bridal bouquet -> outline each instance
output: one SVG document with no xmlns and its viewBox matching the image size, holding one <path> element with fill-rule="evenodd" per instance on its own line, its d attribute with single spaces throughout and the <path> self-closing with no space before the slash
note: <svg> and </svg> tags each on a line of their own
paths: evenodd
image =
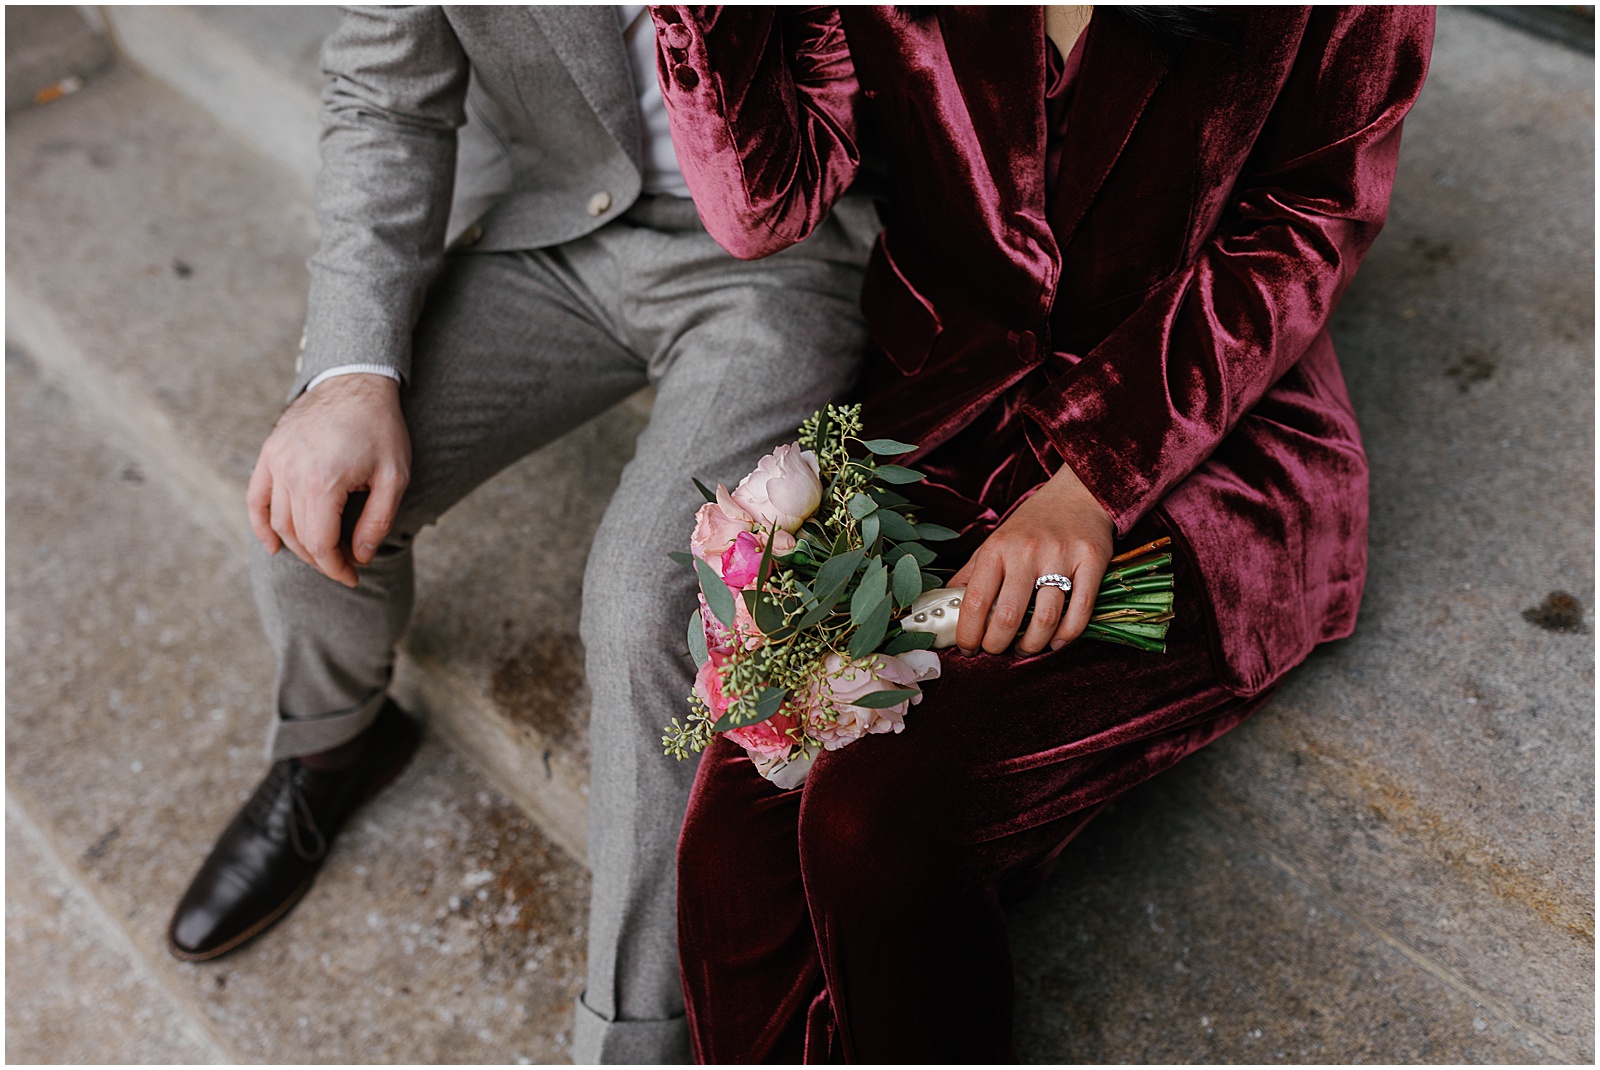
<svg viewBox="0 0 1600 1070">
<path fill-rule="evenodd" d="M 922 700 L 921 686 L 941 673 L 936 647 L 951 646 L 963 589 L 943 587 L 931 570 L 937 555 L 926 545 L 953 539 L 958 533 L 936 524 L 916 522 L 912 504 L 892 487 L 921 481 L 923 474 L 885 460 L 917 449 L 903 442 L 861 438 L 860 406 L 829 406 L 803 423 L 797 440 L 770 453 L 731 492 L 720 483 L 714 492 L 695 481 L 706 501 L 697 514 L 689 552 L 672 555 L 698 574 L 699 606 L 688 624 L 688 643 L 698 669 L 687 718 L 673 719 L 662 738 L 666 753 L 681 759 L 704 748 L 718 732 L 744 747 L 762 775 L 783 789 L 799 785 L 820 751 L 839 749 L 869 734 L 901 732 L 909 708 Z M 1164 539 L 1113 560 L 1085 636 L 1161 651 L 1171 615 L 1172 581 Z"/>
</svg>

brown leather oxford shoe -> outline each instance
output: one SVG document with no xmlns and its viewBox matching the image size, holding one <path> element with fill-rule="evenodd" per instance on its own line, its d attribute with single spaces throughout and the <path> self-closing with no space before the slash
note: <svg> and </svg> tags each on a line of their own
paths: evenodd
<svg viewBox="0 0 1600 1070">
<path fill-rule="evenodd" d="M 375 795 L 401 772 L 418 747 L 421 727 L 391 701 L 386 701 L 371 729 L 365 753 L 350 769 L 316 771 L 293 759 L 279 760 L 223 833 L 179 902 L 168 930 L 169 951 L 180 960 L 201 961 L 216 958 L 244 944 L 286 915 L 311 887 L 336 834 L 361 803 Z"/>
</svg>

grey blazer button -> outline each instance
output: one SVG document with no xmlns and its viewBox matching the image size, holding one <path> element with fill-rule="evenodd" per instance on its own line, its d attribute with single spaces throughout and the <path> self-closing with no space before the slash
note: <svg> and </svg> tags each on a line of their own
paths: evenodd
<svg viewBox="0 0 1600 1070">
<path fill-rule="evenodd" d="M 673 75 L 679 86 L 686 90 L 694 90 L 700 80 L 698 74 L 693 68 L 686 64 L 680 64 L 673 68 Z"/>
<path fill-rule="evenodd" d="M 607 192 L 601 191 L 592 195 L 587 202 L 587 211 L 589 215 L 597 217 L 609 210 L 613 203 L 611 195 Z"/>
<path fill-rule="evenodd" d="M 469 248 L 475 245 L 482 239 L 484 232 L 480 224 L 474 223 L 467 228 L 456 240 L 455 244 L 457 248 Z"/>
</svg>

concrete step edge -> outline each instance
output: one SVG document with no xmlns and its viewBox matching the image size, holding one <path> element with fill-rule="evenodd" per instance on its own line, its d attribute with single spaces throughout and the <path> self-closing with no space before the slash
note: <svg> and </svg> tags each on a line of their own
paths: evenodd
<svg viewBox="0 0 1600 1070">
<path fill-rule="evenodd" d="M 216 1063 L 239 1064 L 248 1061 L 213 1027 L 210 1019 L 193 997 L 193 986 L 183 983 L 174 960 L 150 954 L 138 945 L 101 893 L 102 884 L 90 878 L 73 860 L 73 854 L 53 837 L 50 823 L 35 818 L 40 811 L 24 789 L 8 784 L 6 791 L 6 812 L 33 842 L 35 849 L 89 902 L 122 955 L 137 965 L 156 989 L 163 993 L 210 1050 Z"/>
<path fill-rule="evenodd" d="M 6 337 L 29 353 L 59 386 L 102 419 L 105 431 L 164 479 L 199 524 L 230 546 L 242 558 L 248 556 L 250 535 L 244 505 L 244 487 L 222 475 L 192 449 L 138 381 L 96 365 L 75 342 L 45 301 L 10 273 L 6 280 Z M 444 737 L 574 859 L 586 865 L 586 800 L 581 786 L 550 772 L 547 757 L 561 748 L 525 725 L 513 729 L 490 703 L 442 664 L 410 655 L 403 643 L 396 669 L 396 696 L 413 711 L 427 715 Z"/>
<path fill-rule="evenodd" d="M 262 60 L 246 42 L 193 9 L 175 6 L 111 6 L 103 8 L 119 51 L 151 75 L 172 86 L 263 155 L 276 162 L 309 190 L 319 167 L 319 95 Z"/>
</svg>

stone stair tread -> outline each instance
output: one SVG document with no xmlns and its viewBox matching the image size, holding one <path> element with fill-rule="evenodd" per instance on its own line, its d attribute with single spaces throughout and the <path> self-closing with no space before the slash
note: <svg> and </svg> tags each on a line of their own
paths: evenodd
<svg viewBox="0 0 1600 1070">
<path fill-rule="evenodd" d="M 259 635 L 244 568 L 229 546 L 186 516 L 137 458 L 98 439 L 97 413 L 86 412 L 13 349 L 7 360 L 7 506 L 7 793 L 44 833 L 181 1004 L 240 1061 L 447 1062 L 562 1061 L 582 970 L 587 874 L 504 797 L 434 737 L 398 781 L 351 822 L 312 893 L 271 934 L 212 964 L 179 964 L 163 950 L 168 913 L 217 833 L 264 772 L 260 697 L 270 686 L 270 661 Z"/>
<path fill-rule="evenodd" d="M 1045 889 L 1013 912 L 1012 933 L 1017 975 L 1016 1042 L 1022 1061 L 1035 1064 L 1490 1063 L 1524 1064 L 1566 1061 L 1530 1037 L 1516 1020 L 1499 1016 L 1382 940 L 1328 896 L 1309 886 L 1156 783 L 1120 799 L 1071 845 Z"/>
<path fill-rule="evenodd" d="M 197 1027 L 157 981 L 150 978 L 138 954 L 124 949 L 125 939 L 71 875 L 49 858 L 48 849 L 9 808 L 6 819 L 6 933 L 7 986 L 5 1056 L 7 1063 L 166 1063 L 201 1064 L 227 1062 L 227 1054 Z"/>
</svg>

